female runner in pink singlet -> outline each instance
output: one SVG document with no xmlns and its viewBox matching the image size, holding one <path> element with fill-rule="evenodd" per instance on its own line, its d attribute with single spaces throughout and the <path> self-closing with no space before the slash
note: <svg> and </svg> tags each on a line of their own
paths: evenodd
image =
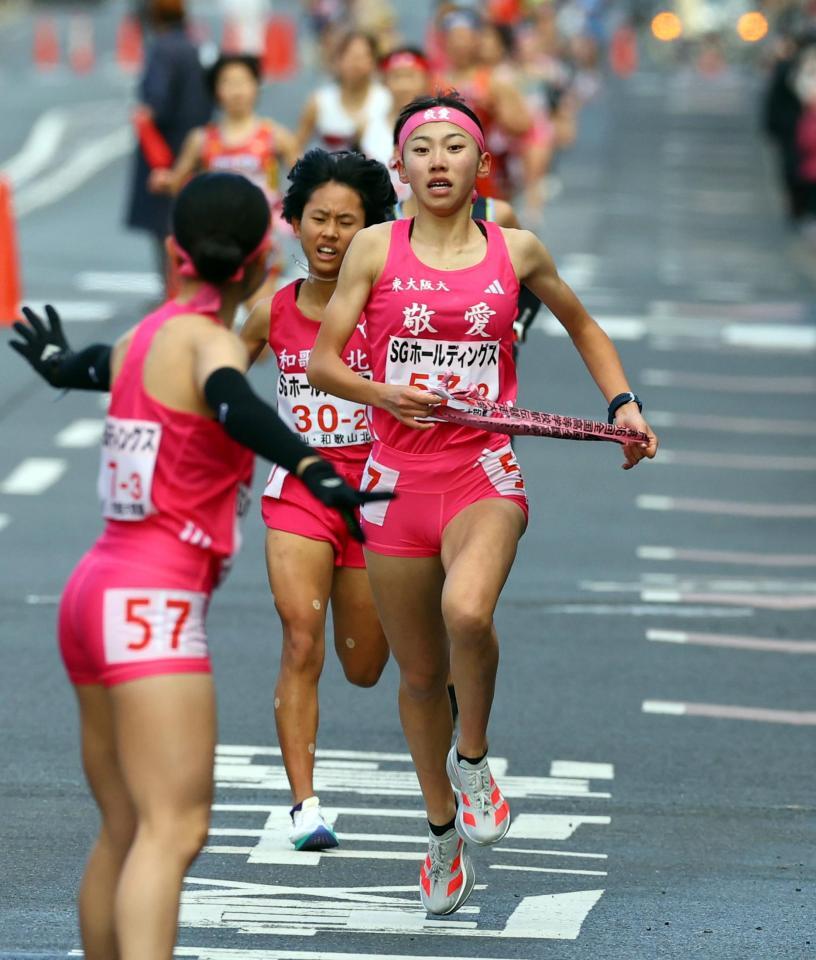
<svg viewBox="0 0 816 960">
<path fill-rule="evenodd" d="M 269 581 L 283 629 L 280 671 L 275 692 L 275 719 L 282 756 L 292 791 L 292 842 L 298 850 L 318 850 L 337 846 L 336 836 L 321 811 L 313 780 L 318 724 L 318 685 L 324 662 L 327 606 L 331 602 L 335 648 L 349 682 L 365 687 L 375 685 L 388 659 L 388 648 L 374 606 L 361 547 L 336 512 L 318 506 L 298 479 L 278 464 L 272 468 L 261 505 L 267 527 L 266 554 Z M 268 343 L 278 361 L 277 408 L 284 422 L 329 461 L 352 487 L 358 488 L 371 446 L 365 407 L 314 390 L 306 380 L 306 365 L 349 243 L 364 226 L 385 221 L 395 197 L 387 168 L 356 153 L 330 153 L 314 148 L 299 161 L 289 175 L 291 184 L 283 200 L 283 212 L 300 240 L 309 274 L 278 291 L 269 309 L 256 308 L 240 331 L 253 361 Z M 344 358 L 358 375 L 371 377 L 369 351 L 360 322 L 345 347 Z"/>
<path fill-rule="evenodd" d="M 79 897 L 80 928 L 87 960 L 109 960 L 114 957 L 172 960 L 183 874 L 206 840 L 213 783 L 216 708 L 204 622 L 210 597 L 238 545 L 237 520 L 245 509 L 254 451 L 294 472 L 323 505 L 345 511 L 351 522 L 361 496 L 341 480 L 333 468 L 287 428 L 252 391 L 245 378 L 246 349 L 230 328 L 237 305 L 264 280 L 269 211 L 263 193 L 242 176 L 220 173 L 196 177 L 182 190 L 175 205 L 168 254 L 177 260 L 183 280 L 180 294 L 126 333 L 115 346 L 95 345 L 74 354 L 64 337 L 57 312 L 47 307 L 48 325 L 31 311 L 14 327 L 22 339 L 10 343 L 53 387 L 112 390 L 102 445 L 99 488 L 106 524 L 103 534 L 76 567 L 62 595 L 59 612 L 59 640 L 63 661 L 78 698 L 84 769 L 101 814 L 101 829 L 86 866 Z"/>
<path fill-rule="evenodd" d="M 398 119 L 400 176 L 409 181 L 418 206 L 416 218 L 366 228 L 353 240 L 311 356 L 308 375 L 314 387 L 370 406 L 374 445 L 365 471 L 363 490 L 397 491 L 400 499 L 363 508 L 369 577 L 388 643 L 400 669 L 400 716 L 426 803 L 430 829 L 428 855 L 420 870 L 420 897 L 428 912 L 445 915 L 461 907 L 474 887 L 474 871 L 465 843 L 494 844 L 507 833 L 510 811 L 487 763 L 487 729 L 499 658 L 493 614 L 528 518 L 524 482 L 507 437 L 432 420 L 436 397 L 422 388 L 443 380 L 452 388 L 474 386 L 491 400 L 515 401 L 516 379 L 512 356 L 512 331 L 519 285 L 523 283 L 561 320 L 619 422 L 650 433 L 649 445 L 626 447 L 626 468 L 655 453 L 657 443 L 633 399 L 615 347 L 558 274 L 546 249 L 532 233 L 470 219 L 475 179 L 488 173 L 490 162 L 476 115 L 455 95 L 413 100 Z M 344 360 L 343 346 L 364 312 L 373 365 L 373 381 L 356 375 Z M 458 742 L 450 749 L 451 716 L 446 684 L 449 662 L 460 708 Z"/>
</svg>

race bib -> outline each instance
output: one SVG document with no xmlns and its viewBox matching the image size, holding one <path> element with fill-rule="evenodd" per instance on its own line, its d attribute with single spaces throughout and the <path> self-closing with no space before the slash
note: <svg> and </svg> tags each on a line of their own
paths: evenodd
<svg viewBox="0 0 816 960">
<path fill-rule="evenodd" d="M 482 396 L 495 401 L 499 396 L 499 371 L 500 341 L 464 342 L 392 337 L 389 341 L 385 373 L 386 383 L 416 386 L 427 389 L 430 385 L 446 381 L 449 392 L 474 386 Z"/>
<path fill-rule="evenodd" d="M 509 440 L 504 446 L 494 450 L 485 450 L 478 460 L 490 483 L 501 496 L 507 496 L 526 497 L 525 483 L 516 457 Z"/>
<path fill-rule="evenodd" d="M 120 418 L 108 416 L 105 421 L 98 481 L 98 493 L 102 503 L 102 510 L 104 518 L 125 521 L 141 521 L 154 512 L 151 497 L 152 484 L 161 438 L 161 424 L 150 421 Z"/>
<path fill-rule="evenodd" d="M 379 463 L 369 456 L 365 466 L 361 482 L 360 489 L 367 493 L 376 492 L 394 493 L 399 477 L 399 472 Z M 360 508 L 361 516 L 369 523 L 380 526 L 384 524 L 388 508 L 392 501 L 387 500 L 364 503 Z"/>
<path fill-rule="evenodd" d="M 355 402 L 337 398 L 316 389 L 310 385 L 304 373 L 282 373 L 278 377 L 278 411 L 281 419 L 309 445 L 317 447 L 334 447 L 371 443 L 365 407 Z"/>
<path fill-rule="evenodd" d="M 208 654 L 204 624 L 207 602 L 207 593 L 172 589 L 131 589 L 109 589 L 105 591 L 103 618 L 106 664 L 136 663 L 153 660 L 206 658 Z"/>
</svg>

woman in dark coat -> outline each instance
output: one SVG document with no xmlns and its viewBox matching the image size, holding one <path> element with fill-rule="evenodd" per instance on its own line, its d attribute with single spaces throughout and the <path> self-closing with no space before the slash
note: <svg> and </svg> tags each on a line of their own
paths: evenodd
<svg viewBox="0 0 816 960">
<path fill-rule="evenodd" d="M 139 87 L 139 98 L 142 106 L 149 110 L 153 121 L 173 152 L 177 153 L 190 130 L 207 122 L 212 112 L 212 103 L 196 48 L 186 34 L 183 0 L 152 0 L 148 7 L 148 20 L 154 31 L 148 50 L 145 68 Z M 153 240 L 158 269 L 165 275 L 165 259 L 164 240 L 169 230 L 171 198 L 149 192 L 147 185 L 150 169 L 141 150 L 137 147 L 133 161 L 130 195 L 126 220 L 128 227 L 149 232 Z"/>
</svg>

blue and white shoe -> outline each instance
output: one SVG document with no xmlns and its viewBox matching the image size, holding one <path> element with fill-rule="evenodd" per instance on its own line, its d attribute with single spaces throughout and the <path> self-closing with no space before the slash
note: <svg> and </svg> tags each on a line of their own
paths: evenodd
<svg viewBox="0 0 816 960">
<path fill-rule="evenodd" d="M 290 835 L 290 839 L 296 849 L 304 851 L 318 851 L 338 847 L 338 840 L 333 830 L 322 815 L 319 798 L 313 795 L 291 809 L 290 814 L 293 825 Z"/>
</svg>

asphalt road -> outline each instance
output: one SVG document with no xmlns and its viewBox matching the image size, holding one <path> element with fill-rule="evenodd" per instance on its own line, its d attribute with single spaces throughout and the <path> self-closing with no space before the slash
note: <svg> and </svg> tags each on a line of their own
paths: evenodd
<svg viewBox="0 0 816 960">
<path fill-rule="evenodd" d="M 276 748 L 271 703 L 280 631 L 265 581 L 260 511 L 250 514 L 243 555 L 212 607 L 210 627 L 220 701 L 218 788 L 210 844 L 191 870 L 182 919 L 180 955 L 206 960 L 437 957 L 773 960 L 816 956 L 814 789 L 816 547 L 815 316 L 811 261 L 784 228 L 769 159 L 755 133 L 755 93 L 750 76 L 643 73 L 609 88 L 584 114 L 580 142 L 557 170 L 564 189 L 548 208 L 541 233 L 566 276 L 616 341 L 663 445 L 659 460 L 624 473 L 616 450 L 603 445 L 525 439 L 517 445 L 531 495 L 531 523 L 497 615 L 503 651 L 491 736 L 494 770 L 512 806 L 515 824 L 501 847 L 478 855 L 478 888 L 465 910 L 443 922 L 425 919 L 414 890 L 424 834 L 420 802 L 397 720 L 393 666 L 373 691 L 351 689 L 330 656 L 322 683 L 318 789 L 342 836 L 341 850 L 325 855 L 293 854 L 283 838 L 287 790 Z M 100 529 L 94 490 L 100 398 L 73 394 L 58 399 L 4 349 L 0 353 L 0 508 L 3 748 L 0 781 L 0 955 L 63 955 L 79 946 L 72 901 L 96 821 L 79 766 L 74 702 L 53 641 L 56 598 L 75 561 Z M 67 323 L 72 341 L 109 340 L 140 316 L 150 302 L 149 249 L 118 224 L 128 164 L 123 156 L 62 197 L 29 210 L 18 223 L 27 299 L 77 305 L 72 313 L 100 319 Z M 81 142 L 108 135 L 125 121 L 127 83 L 63 76 L 59 83 L 28 74 L 12 103 L 4 98 L 0 164 L 20 149 L 35 118 L 55 103 L 69 110 L 60 157 L 68 162 Z M 598 417 L 604 406 L 567 339 L 544 317 L 521 352 L 521 403 L 538 409 Z M 258 387 L 271 393 L 272 370 L 256 373 Z M 31 183 L 58 175 L 56 162 Z M 278 113 L 295 111 L 289 96 Z M 0 80 L 11 83 L 8 59 Z"/>
</svg>

